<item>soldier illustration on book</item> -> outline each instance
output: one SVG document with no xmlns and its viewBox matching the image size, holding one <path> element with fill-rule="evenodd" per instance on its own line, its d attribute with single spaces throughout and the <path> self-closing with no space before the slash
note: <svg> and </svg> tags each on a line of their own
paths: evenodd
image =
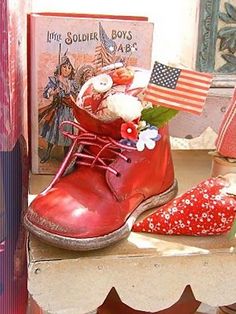
<svg viewBox="0 0 236 314">
<path fill-rule="evenodd" d="M 80 90 L 85 83 L 90 79 L 96 75 L 96 70 L 94 66 L 90 64 L 83 64 L 78 70 L 75 78 L 78 84 L 79 90 Z"/>
<path fill-rule="evenodd" d="M 69 149 L 71 143 L 70 139 L 64 137 L 64 136 L 60 131 L 60 124 L 64 121 L 74 121 L 73 108 L 73 104 L 72 97 L 75 101 L 79 88 L 75 78 L 75 73 L 76 71 L 73 57 L 68 55 L 67 51 L 61 58 L 59 50 L 59 61 L 53 76 L 50 76 L 46 87 L 44 88 L 43 97 L 47 99 L 52 98 L 52 102 L 48 106 L 44 107 L 39 110 L 39 124 L 40 122 L 39 132 L 40 136 L 45 139 L 47 143 L 47 147 L 45 152 L 42 156 L 40 162 L 45 163 L 50 159 L 52 150 L 55 145 L 62 146 L 64 147 L 64 155 L 66 155 Z M 72 126 L 68 125 L 66 131 L 74 133 L 73 132 Z"/>
</svg>

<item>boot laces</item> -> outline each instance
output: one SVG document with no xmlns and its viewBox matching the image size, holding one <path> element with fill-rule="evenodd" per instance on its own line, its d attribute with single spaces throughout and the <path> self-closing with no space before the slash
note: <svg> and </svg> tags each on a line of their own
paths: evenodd
<svg viewBox="0 0 236 314">
<path fill-rule="evenodd" d="M 65 121 L 60 124 L 60 129 L 63 135 L 71 139 L 72 143 L 71 147 L 60 168 L 52 183 L 52 185 L 64 174 L 72 160 L 76 160 L 76 164 L 92 167 L 96 167 L 101 168 L 107 170 L 112 173 L 119 178 L 120 173 L 110 165 L 117 156 L 129 163 L 131 162 L 130 158 L 126 157 L 121 151 L 127 150 L 131 151 L 136 150 L 136 148 L 125 145 L 122 144 L 111 137 L 107 136 L 100 136 L 91 132 L 89 132 L 79 124 L 75 122 L 69 121 Z M 73 126 L 74 130 L 77 130 L 77 134 L 73 134 L 69 132 L 64 129 L 66 125 Z M 110 158 L 104 157 L 103 154 L 106 151 L 110 152 L 114 157 Z M 96 153 L 93 153 L 89 148 L 96 147 Z"/>
</svg>

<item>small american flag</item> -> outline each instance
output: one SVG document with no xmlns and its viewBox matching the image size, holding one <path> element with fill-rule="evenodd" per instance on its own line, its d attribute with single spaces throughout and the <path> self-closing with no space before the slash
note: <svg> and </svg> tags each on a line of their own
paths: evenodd
<svg viewBox="0 0 236 314">
<path fill-rule="evenodd" d="M 114 41 L 108 37 L 108 36 L 103 28 L 101 23 L 99 21 L 99 37 L 101 42 L 106 50 L 114 54 L 117 48 L 115 41 Z"/>
<path fill-rule="evenodd" d="M 156 62 L 155 62 L 149 83 L 145 92 L 144 100 L 150 102 L 154 105 L 158 105 L 197 114 L 201 113 L 206 100 L 207 94 L 211 85 L 212 79 L 212 75 L 207 73 L 198 72 L 190 70 L 175 68 Z"/>
<path fill-rule="evenodd" d="M 99 37 L 101 44 L 96 47 L 95 52 L 95 58 L 93 62 L 93 63 L 97 69 L 98 70 L 99 70 L 103 67 L 113 63 L 114 61 L 116 51 L 117 47 L 115 41 L 114 41 L 108 37 L 106 33 L 101 24 L 100 22 L 99 24 Z"/>
</svg>

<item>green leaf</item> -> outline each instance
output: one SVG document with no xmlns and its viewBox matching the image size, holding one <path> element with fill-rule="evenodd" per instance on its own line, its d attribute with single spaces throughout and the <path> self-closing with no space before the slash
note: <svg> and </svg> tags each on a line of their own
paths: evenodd
<svg viewBox="0 0 236 314">
<path fill-rule="evenodd" d="M 223 28 L 219 30 L 218 35 L 218 37 L 225 37 L 234 36 L 236 33 L 236 27 L 232 27 L 228 26 L 229 27 L 223 27 Z"/>
<path fill-rule="evenodd" d="M 236 21 L 236 8 L 232 5 L 231 4 L 226 2 L 225 5 L 225 7 L 226 11 L 231 18 Z"/>
<path fill-rule="evenodd" d="M 175 116 L 178 112 L 178 110 L 168 108 L 160 106 L 159 107 L 155 106 L 156 107 L 145 109 L 143 110 L 141 116 L 141 120 L 144 120 L 151 125 L 153 125 L 157 127 L 161 127 Z"/>
<path fill-rule="evenodd" d="M 225 50 L 229 48 L 229 44 L 230 42 L 227 38 L 223 37 L 220 42 L 220 49 L 218 50 L 222 51 Z"/>
<path fill-rule="evenodd" d="M 225 60 L 233 65 L 236 65 L 236 56 L 235 56 L 232 54 L 222 54 L 222 58 L 225 59 Z"/>
<path fill-rule="evenodd" d="M 226 14 L 221 12 L 219 14 L 219 18 L 226 23 L 236 23 L 236 21 Z"/>
<path fill-rule="evenodd" d="M 236 51 L 236 35 L 230 42 L 229 46 L 229 50 L 233 55 Z"/>
<path fill-rule="evenodd" d="M 236 219 L 235 219 L 232 227 L 228 235 L 228 238 L 231 239 L 235 238 L 236 236 Z"/>
<path fill-rule="evenodd" d="M 227 50 L 228 50 L 233 53 L 235 52 L 233 52 L 236 48 L 236 34 L 235 32 L 234 36 L 225 37 L 221 37 L 220 44 L 220 51 Z"/>
<path fill-rule="evenodd" d="M 224 73 L 235 73 L 236 71 L 236 65 L 232 65 L 231 63 L 226 63 L 218 69 L 217 72 Z"/>
</svg>

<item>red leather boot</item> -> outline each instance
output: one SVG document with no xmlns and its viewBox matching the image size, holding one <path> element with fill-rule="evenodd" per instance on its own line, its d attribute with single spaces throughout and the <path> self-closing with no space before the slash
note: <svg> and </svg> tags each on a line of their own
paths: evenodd
<svg viewBox="0 0 236 314">
<path fill-rule="evenodd" d="M 78 134 L 74 135 L 64 132 L 64 134 L 72 139 L 73 143 L 68 154 L 51 185 L 32 202 L 25 216 L 24 222 L 27 228 L 35 235 L 45 241 L 59 247 L 75 250 L 89 250 L 105 247 L 123 238 L 128 236 L 137 217 L 146 210 L 166 203 L 176 195 L 177 189 L 177 184 L 175 180 L 167 126 L 159 129 L 160 138 L 153 149 L 146 148 L 141 151 L 120 141 L 121 137 L 121 127 L 125 120 L 119 118 L 111 122 L 103 122 L 82 108 L 75 106 L 74 111 L 77 119 L 81 123 L 68 122 L 78 129 Z"/>
</svg>

